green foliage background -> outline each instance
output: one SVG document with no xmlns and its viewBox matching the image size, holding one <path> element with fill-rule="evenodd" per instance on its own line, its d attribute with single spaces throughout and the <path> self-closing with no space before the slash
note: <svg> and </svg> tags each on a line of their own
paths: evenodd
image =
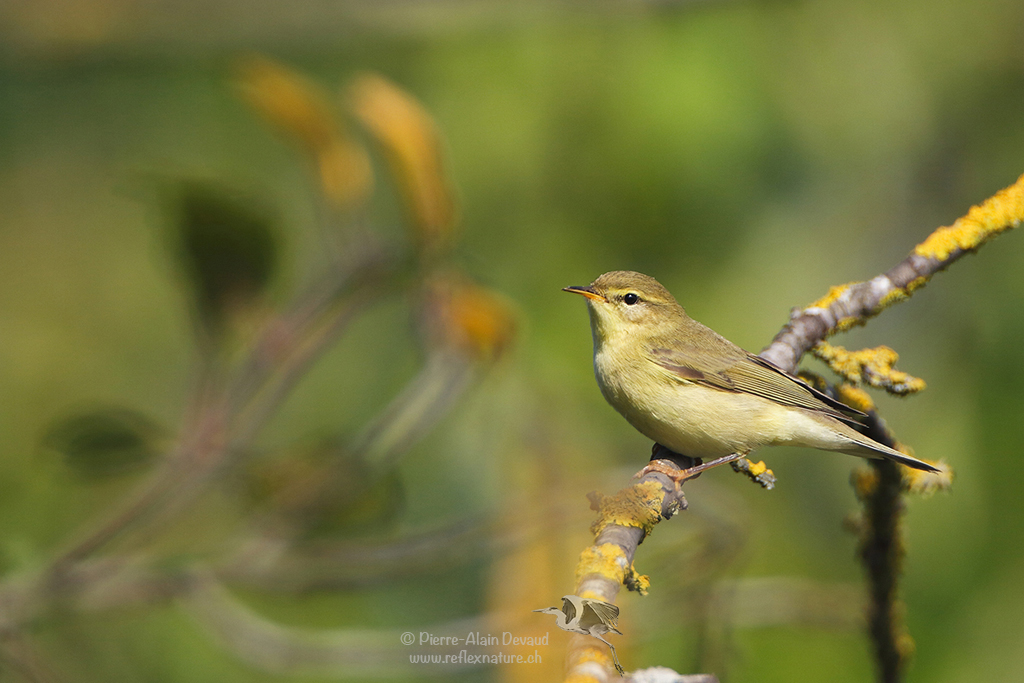
<svg viewBox="0 0 1024 683">
<path fill-rule="evenodd" d="M 40 566 L 69 534 L 132 486 L 132 478 L 83 483 L 39 443 L 48 426 L 85 405 L 127 405 L 173 429 L 179 419 L 193 351 L 186 290 L 169 257 L 160 184 L 183 176 L 220 179 L 262 193 L 283 226 L 284 272 L 274 286 L 279 294 L 307 280 L 319 260 L 310 182 L 291 150 L 262 126 L 229 87 L 229 64 L 238 53 L 260 49 L 334 89 L 360 70 L 378 70 L 421 100 L 442 129 L 463 215 L 459 257 L 469 271 L 516 302 L 523 329 L 516 350 L 402 465 L 407 498 L 399 524 L 409 527 L 499 510 L 523 450 L 538 444 L 564 476 L 581 476 L 570 503 L 585 509 L 587 490 L 620 486 L 647 458 L 648 443 L 603 403 L 592 378 L 586 314 L 581 302 L 558 291 L 613 269 L 636 269 L 658 277 L 695 317 L 751 351 L 766 345 L 793 307 L 815 300 L 832 284 L 869 278 L 893 265 L 934 228 L 950 222 L 1024 173 L 1024 4 L 1008 1 L 956 2 L 458 3 L 337 4 L 316 13 L 220 0 L 197 12 L 188 4 L 76 0 L 68 5 L 13 3 L 0 11 L 0 569 L 8 576 Z M 1010 233 L 940 276 L 912 299 L 837 342 L 847 346 L 889 344 L 902 354 L 900 368 L 929 380 L 925 394 L 901 401 L 878 397 L 889 425 L 924 458 L 947 460 L 957 473 L 952 494 L 910 501 L 905 600 L 917 651 L 909 681 L 1013 680 L 1024 667 L 1024 506 L 1018 474 L 1024 405 L 1024 236 Z M 724 471 L 709 473 L 690 486 L 691 511 L 659 529 L 637 557 L 655 583 L 650 602 L 672 598 L 658 592 L 685 563 L 644 561 L 671 552 L 689 526 L 736 514 L 745 546 L 723 576 L 801 576 L 824 582 L 859 582 L 852 535 L 841 532 L 843 516 L 855 508 L 846 456 L 783 450 L 761 453 L 779 476 L 779 488 L 767 494 Z M 108 615 L 51 614 L 38 628 L 39 638 L 73 680 L 279 680 L 237 664 L 169 605 Z M 355 430 L 416 372 L 407 301 L 394 299 L 374 309 L 310 375 L 260 438 L 267 450 L 311 434 Z M 286 601 L 251 596 L 254 605 L 291 624 L 407 628 L 472 615 L 486 608 L 486 568 L 473 564 L 351 593 Z M 867 645 L 857 631 L 786 625 L 731 629 L 727 681 L 864 681 L 872 675 Z M 686 672 L 694 667 L 698 628 L 670 612 L 635 643 L 626 667 L 664 664 Z M 234 532 L 240 512 L 219 498 L 204 502 L 190 529 L 168 543 L 184 557 L 216 547 Z M 401 238 L 400 213 L 385 182 L 372 222 L 378 231 Z M 495 680 L 487 670 L 466 674 L 465 680 Z M 567 593 L 573 579 L 565 572 L 554 583 Z M 641 601 L 624 595 L 624 613 Z"/>
</svg>

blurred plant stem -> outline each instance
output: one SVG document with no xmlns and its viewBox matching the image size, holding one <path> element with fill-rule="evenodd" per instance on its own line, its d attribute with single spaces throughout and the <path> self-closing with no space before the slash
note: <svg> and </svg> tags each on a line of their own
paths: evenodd
<svg viewBox="0 0 1024 683">
<path fill-rule="evenodd" d="M 402 194 L 409 202 L 410 230 L 403 244 L 386 244 L 363 227 L 362 218 L 373 183 L 366 151 L 341 125 L 323 93 L 301 75 L 260 56 L 243 63 L 239 75 L 247 102 L 310 161 L 319 194 L 331 211 L 321 212 L 323 248 L 331 254 L 324 271 L 287 305 L 271 308 L 266 290 L 276 268 L 277 239 L 268 222 L 245 201 L 208 186 L 189 184 L 176 194 L 175 255 L 190 285 L 196 317 L 196 366 L 175 441 L 164 449 L 155 470 L 98 522 L 71 539 L 43 569 L 0 581 L 0 650 L 4 663 L 31 681 L 60 680 L 40 663 L 25 630 L 55 606 L 94 611 L 181 598 L 228 650 L 262 669 L 289 674 L 303 663 L 335 673 L 410 673 L 394 652 L 400 641 L 385 632 L 300 633 L 260 617 L 232 597 L 221 581 L 228 579 L 274 592 L 351 588 L 438 563 L 438 547 L 448 562 L 481 536 L 481 522 L 464 520 L 444 529 L 360 544 L 338 538 L 311 540 L 323 519 L 362 505 L 377 513 L 375 495 L 399 509 L 401 497 L 384 488 L 402 456 L 431 430 L 473 383 L 508 347 L 515 329 L 510 305 L 463 274 L 448 253 L 455 217 L 436 127 L 414 99 L 380 77 L 362 76 L 359 118 L 386 142 L 406 140 L 411 132 L 417 144 L 401 150 L 397 182 L 416 185 Z M 155 540 L 194 508 L 199 498 L 229 473 L 253 477 L 240 467 L 256 455 L 255 438 L 317 361 L 342 338 L 353 320 L 383 298 L 410 293 L 424 366 L 379 416 L 352 436 L 336 436 L 312 458 L 300 448 L 282 451 L 295 463 L 275 469 L 270 493 L 255 501 L 245 536 L 221 554 L 182 564 L 153 550 Z M 144 420 L 129 421 L 126 413 L 94 414 L 70 423 L 55 442 L 76 457 L 79 468 L 98 467 L 109 461 L 92 453 L 108 444 L 124 460 L 149 455 Z M 448 207 L 420 221 L 424 207 Z M 424 229 L 444 234 L 444 240 L 423 237 Z M 344 230 L 338 218 L 360 229 Z"/>
<path fill-rule="evenodd" d="M 386 259 L 376 250 L 368 250 L 363 258 L 353 260 L 351 266 L 334 274 L 332 286 L 311 290 L 292 307 L 297 312 L 271 318 L 258 336 L 251 353 L 233 379 L 223 377 L 208 363 L 196 384 L 175 449 L 169 453 L 162 469 L 140 488 L 123 510 L 77 541 L 52 564 L 49 580 L 58 581 L 66 564 L 86 558 L 138 524 L 170 519 L 190 504 L 229 462 L 244 456 L 258 430 L 317 359 L 338 340 L 355 313 L 387 291 L 384 275 L 397 269 L 392 258 L 389 270 Z"/>
</svg>

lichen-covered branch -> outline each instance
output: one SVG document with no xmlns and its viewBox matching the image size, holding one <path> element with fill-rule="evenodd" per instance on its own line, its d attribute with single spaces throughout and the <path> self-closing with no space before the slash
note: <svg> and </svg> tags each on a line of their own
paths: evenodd
<svg viewBox="0 0 1024 683">
<path fill-rule="evenodd" d="M 867 574 L 869 598 L 867 617 L 868 630 L 874 651 L 878 678 L 883 683 L 898 683 L 914 647 L 913 640 L 905 627 L 902 604 L 898 596 L 898 582 L 906 552 L 903 540 L 904 493 L 909 492 L 919 493 L 948 488 L 951 483 L 951 474 L 947 467 L 938 473 L 922 473 L 879 458 L 854 471 L 851 482 L 862 505 L 861 516 L 854 525 L 859 536 L 858 553 Z M 878 416 L 867 392 L 842 384 L 838 391 L 840 398 L 867 414 L 867 432 L 870 437 L 888 446 L 899 449 L 900 445 Z"/>
<path fill-rule="evenodd" d="M 924 389 L 924 381 L 894 369 L 898 354 L 886 346 L 854 352 L 824 343 L 829 336 L 863 323 L 892 304 L 905 299 L 956 260 L 1024 220 L 1024 174 L 1016 183 L 976 206 L 950 226 L 937 229 L 905 259 L 885 273 L 867 281 L 832 287 L 827 295 L 803 309 L 794 310 L 790 320 L 760 355 L 794 375 L 803 355 L 811 350 L 849 383 L 874 386 L 902 396 Z M 864 507 L 860 552 L 868 573 L 871 598 L 869 626 L 882 682 L 898 682 L 912 644 L 898 612 L 897 587 L 904 551 L 901 538 L 902 493 L 929 491 L 949 487 L 951 475 L 947 467 L 937 474 L 903 474 L 904 469 L 886 460 L 872 461 L 869 474 L 859 473 L 854 483 Z M 633 565 L 636 549 L 657 522 L 685 508 L 685 500 L 666 479 L 653 472 L 612 498 L 600 497 L 592 501 L 601 514 L 594 527 L 595 543 L 582 553 L 576 575 L 576 595 L 613 603 L 621 584 L 645 594 L 650 580 L 636 572 Z M 609 680 L 611 660 L 592 638 L 577 636 L 571 642 L 567 660 L 568 680 Z M 878 416 L 868 395 L 855 386 L 839 386 L 840 398 L 868 415 L 864 430 L 875 440 L 895 448 L 897 444 Z M 733 467 L 768 489 L 774 484 L 774 477 L 764 464 L 742 461 Z"/>
<path fill-rule="evenodd" d="M 1024 175 L 1018 181 L 972 209 L 951 225 L 937 229 L 902 261 L 885 273 L 870 280 L 832 287 L 826 296 L 804 308 L 794 310 L 789 321 L 760 355 L 788 372 L 794 373 L 803 354 L 835 333 L 861 324 L 894 303 L 907 299 L 913 292 L 925 285 L 932 276 L 1008 229 L 1017 227 L 1024 218 Z"/>
<path fill-rule="evenodd" d="M 848 382 L 879 387 L 899 396 L 923 390 L 925 382 L 894 369 L 897 354 L 886 346 L 853 352 L 824 342 L 829 336 L 863 323 L 892 304 L 904 300 L 927 283 L 931 277 L 1001 233 L 1019 225 L 1024 218 L 1024 175 L 1015 183 L 972 209 L 950 226 L 938 228 L 895 267 L 871 280 L 832 287 L 827 295 L 803 309 L 794 310 L 790 320 L 760 355 L 787 371 L 794 373 L 804 353 L 811 351 Z M 870 592 L 869 628 L 880 679 L 883 683 L 899 682 L 913 644 L 902 620 L 896 591 L 904 552 L 901 524 L 904 492 L 928 492 L 949 487 L 951 475 L 947 467 L 936 474 L 913 473 L 881 459 L 855 475 L 854 486 L 864 508 L 859 530 L 861 539 L 859 553 L 867 571 Z M 857 387 L 839 386 L 840 399 L 868 415 L 865 433 L 883 444 L 897 447 L 893 438 L 875 412 L 871 399 Z"/>
<path fill-rule="evenodd" d="M 887 346 L 850 351 L 840 346 L 821 341 L 811 350 L 816 357 L 827 363 L 834 372 L 853 384 L 865 384 L 877 388 L 881 388 L 892 394 L 903 396 L 924 390 L 926 384 L 924 380 L 895 369 L 899 356 L 894 350 Z"/>
<path fill-rule="evenodd" d="M 887 460 L 876 460 L 854 474 L 855 488 L 863 507 L 858 554 L 866 570 L 870 597 L 867 612 L 868 629 L 875 656 L 878 679 L 884 683 L 894 683 L 899 680 L 914 646 L 913 640 L 906 629 L 897 590 L 905 552 L 901 523 L 904 507 L 901 492 L 899 466 Z"/>
<path fill-rule="evenodd" d="M 637 547 L 659 522 L 686 508 L 685 498 L 672 480 L 660 472 L 650 472 L 634 484 L 609 497 L 594 493 L 590 495 L 592 507 L 600 514 L 590 529 L 595 537 L 594 543 L 582 552 L 577 566 L 575 594 L 581 597 L 614 603 L 621 585 L 645 595 L 650 584 L 649 579 L 636 571 L 633 562 Z M 603 681 L 618 680 L 608 649 L 597 640 L 588 636 L 576 635 L 570 641 L 566 662 L 566 681 Z M 673 461 L 661 461 L 671 466 L 679 466 Z"/>
</svg>

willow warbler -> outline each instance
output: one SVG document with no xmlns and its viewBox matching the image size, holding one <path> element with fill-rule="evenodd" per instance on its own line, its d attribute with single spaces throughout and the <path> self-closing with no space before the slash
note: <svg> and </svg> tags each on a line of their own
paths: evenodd
<svg viewBox="0 0 1024 683">
<path fill-rule="evenodd" d="M 594 344 L 594 367 L 598 383 L 606 400 L 643 434 L 677 454 L 712 460 L 708 465 L 734 460 L 760 446 L 791 445 L 836 451 L 869 458 L 884 457 L 904 465 L 926 471 L 938 471 L 933 466 L 874 441 L 851 427 L 864 415 L 813 388 L 760 357 L 747 352 L 690 317 L 665 288 L 650 276 L 628 271 L 614 271 L 601 275 L 591 285 L 567 287 L 563 290 L 587 297 Z"/>
</svg>

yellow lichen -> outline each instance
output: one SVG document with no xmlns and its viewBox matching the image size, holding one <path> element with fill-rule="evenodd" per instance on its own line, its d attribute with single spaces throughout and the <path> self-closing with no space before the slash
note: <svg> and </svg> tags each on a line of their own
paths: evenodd
<svg viewBox="0 0 1024 683">
<path fill-rule="evenodd" d="M 897 635 L 896 646 L 902 662 L 907 662 L 913 656 L 916 651 L 916 644 L 913 638 L 909 633 L 904 632 Z"/>
<path fill-rule="evenodd" d="M 768 469 L 764 461 L 760 461 L 756 463 L 751 463 L 748 469 L 749 474 L 754 477 L 758 476 L 764 473 Z"/>
<path fill-rule="evenodd" d="M 864 390 L 849 384 L 838 384 L 836 388 L 839 400 L 852 408 L 865 413 L 869 412 L 875 409 L 875 405 L 869 394 Z"/>
<path fill-rule="evenodd" d="M 661 512 L 665 491 L 657 481 L 648 481 L 628 487 L 612 497 L 602 496 L 597 502 L 600 516 L 590 528 L 596 537 L 607 526 L 611 524 L 642 529 L 646 537 L 661 518 Z"/>
<path fill-rule="evenodd" d="M 878 474 L 876 469 L 872 467 L 856 467 L 851 474 L 851 483 L 855 491 L 857 498 L 862 501 L 867 500 L 875 491 L 878 485 Z"/>
<path fill-rule="evenodd" d="M 909 297 L 908 291 L 899 288 L 895 288 L 881 298 L 876 308 L 877 311 L 880 311 L 895 303 L 901 302 Z M 924 278 L 918 278 L 919 280 Z"/>
<path fill-rule="evenodd" d="M 597 683 L 598 679 L 596 677 L 589 675 L 577 673 L 573 673 L 564 679 L 564 683 Z M 582 660 L 586 662 L 590 660 Z"/>
<path fill-rule="evenodd" d="M 908 492 L 923 495 L 928 495 L 938 491 L 945 491 L 951 489 L 953 473 L 950 467 L 943 462 L 935 463 L 929 463 L 939 467 L 940 472 L 927 472 L 915 469 L 902 468 L 903 479 L 902 484 L 904 490 Z"/>
<path fill-rule="evenodd" d="M 918 289 L 924 286 L 928 281 L 930 277 L 924 276 L 920 276 L 910 281 L 905 287 L 905 291 L 907 292 L 908 296 L 914 292 Z"/>
<path fill-rule="evenodd" d="M 838 285 L 830 287 L 829 291 L 825 296 L 809 305 L 808 308 L 827 308 L 848 291 L 851 286 L 858 283 L 846 283 L 848 284 Z"/>
<path fill-rule="evenodd" d="M 855 316 L 848 316 L 841 318 L 836 322 L 835 329 L 836 332 L 844 332 L 865 323 L 865 319 L 863 317 Z"/>
<path fill-rule="evenodd" d="M 564 683 L 596 683 L 598 679 L 593 676 L 577 673 L 573 673 L 564 679 Z"/>
<path fill-rule="evenodd" d="M 596 640 L 591 643 L 582 644 L 574 648 L 571 665 L 575 668 L 592 661 L 605 669 L 613 669 L 613 661 L 607 647 Z M 565 679 L 565 683 L 594 683 L 596 679 L 585 674 L 575 673 Z"/>
<path fill-rule="evenodd" d="M 1017 227 L 1024 218 L 1024 174 L 1014 184 L 1002 190 L 981 204 L 972 207 L 967 214 L 956 221 L 952 225 L 938 228 L 924 241 L 915 247 L 914 253 L 943 262 L 958 250 L 967 251 L 976 249 L 989 239 L 1012 227 Z"/>
<path fill-rule="evenodd" d="M 642 575 L 637 572 L 633 564 L 631 564 L 623 582 L 629 590 L 637 592 L 643 596 L 647 595 L 651 584 L 650 576 Z"/>
<path fill-rule="evenodd" d="M 620 546 L 610 543 L 606 543 L 598 546 L 590 546 L 582 552 L 576 568 L 575 582 L 578 587 L 586 576 L 595 574 L 611 580 L 620 585 L 624 581 L 629 565 L 624 551 Z"/>
<path fill-rule="evenodd" d="M 812 350 L 815 355 L 828 364 L 832 370 L 852 384 L 866 383 L 871 386 L 885 389 L 891 393 L 899 395 L 905 395 L 922 391 L 926 387 L 925 381 L 893 368 L 899 357 L 894 350 L 886 346 L 852 351 L 820 341 Z"/>
</svg>

